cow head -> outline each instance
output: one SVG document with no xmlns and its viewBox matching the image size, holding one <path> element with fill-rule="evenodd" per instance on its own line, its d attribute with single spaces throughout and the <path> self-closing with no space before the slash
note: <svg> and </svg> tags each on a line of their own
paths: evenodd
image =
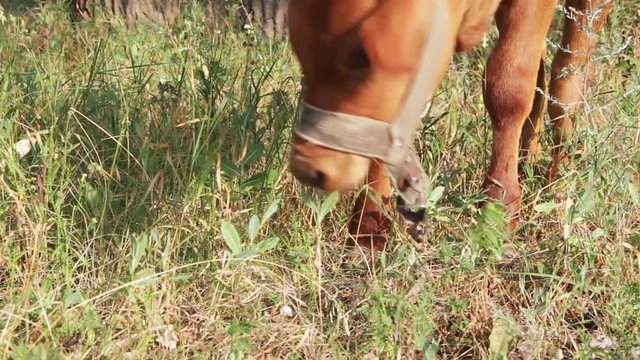
<svg viewBox="0 0 640 360">
<path fill-rule="evenodd" d="M 304 97 L 307 104 L 326 110 L 360 116 L 387 122 L 392 120 L 403 104 L 406 92 L 418 70 L 425 41 L 435 38 L 445 43 L 445 51 L 429 60 L 439 83 L 446 71 L 452 54 L 456 48 L 468 48 L 481 38 L 491 18 L 495 5 L 486 5 L 498 1 L 466 0 L 291 0 L 289 7 L 290 42 L 303 72 Z M 294 135 L 290 166 L 293 173 L 301 182 L 330 191 L 353 188 L 363 181 L 372 160 L 362 156 L 334 150 L 307 142 Z M 438 16 L 445 16 L 447 26 L 434 29 L 430 35 L 426 31 L 433 20 L 436 1 L 441 1 Z M 478 12 L 478 6 L 485 11 Z"/>
</svg>

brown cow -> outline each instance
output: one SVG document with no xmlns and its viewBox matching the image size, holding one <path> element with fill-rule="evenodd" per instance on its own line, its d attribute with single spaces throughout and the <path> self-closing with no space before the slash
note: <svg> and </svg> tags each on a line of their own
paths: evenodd
<svg viewBox="0 0 640 360">
<path fill-rule="evenodd" d="M 314 124 L 310 134 L 299 130 L 294 138 L 290 169 L 301 182 L 327 190 L 353 189 L 366 178 L 379 201 L 372 200 L 363 193 L 358 200 L 349 231 L 363 243 L 382 248 L 390 226 L 378 204 L 389 204 L 393 184 L 402 194 L 407 178 L 389 179 L 386 160 L 376 156 L 375 144 L 385 137 L 370 138 L 359 132 L 357 119 L 373 119 L 366 126 L 393 122 L 407 101 L 405 96 L 420 70 L 429 67 L 428 84 L 422 84 L 423 97 L 430 97 L 447 70 L 453 53 L 470 49 L 482 39 L 494 16 L 499 30 L 499 38 L 486 63 L 484 99 L 493 127 L 492 155 L 484 186 L 489 197 L 506 205 L 511 214 L 515 215 L 520 206 L 521 193 L 518 181 L 519 150 L 527 151 L 530 159 L 540 153 L 538 135 L 546 99 L 536 91 L 536 84 L 544 89 L 544 71 L 541 60 L 545 52 L 545 42 L 558 0 L 293 0 L 289 6 L 290 41 L 304 74 L 305 104 L 314 119 L 300 119 Z M 562 162 L 567 161 L 560 144 L 572 131 L 572 114 L 581 99 L 584 75 L 580 73 L 586 66 L 596 42 L 594 32 L 601 29 L 611 6 L 611 0 L 567 0 L 562 46 L 553 60 L 548 111 L 553 122 L 554 144 L 548 177 L 553 178 Z M 312 141 L 326 117 L 349 120 L 349 125 L 324 135 L 319 141 Z M 348 142 L 349 137 L 360 142 L 356 150 L 351 151 Z M 332 136 L 343 137 L 332 147 Z M 329 124 L 343 126 L 334 119 Z"/>
</svg>

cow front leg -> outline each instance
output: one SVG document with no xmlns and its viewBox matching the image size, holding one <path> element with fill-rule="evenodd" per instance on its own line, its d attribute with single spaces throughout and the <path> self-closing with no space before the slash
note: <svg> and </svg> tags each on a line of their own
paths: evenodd
<svg viewBox="0 0 640 360">
<path fill-rule="evenodd" d="M 520 142 L 523 126 L 533 107 L 540 60 L 544 49 L 544 40 L 550 25 L 556 4 L 556 0 L 534 1 L 503 1 L 495 14 L 500 38 L 487 61 L 485 76 L 484 101 L 492 122 L 493 136 L 491 159 L 484 186 L 489 197 L 504 204 L 511 215 L 515 215 L 521 206 L 521 192 L 518 180 L 518 166 Z M 512 229 L 517 224 L 515 216 L 510 223 Z"/>
<path fill-rule="evenodd" d="M 383 250 L 389 237 L 392 225 L 391 221 L 388 216 L 391 205 L 392 188 L 384 167 L 377 161 L 372 161 L 368 173 L 368 185 L 358 196 L 350 221 L 349 228 L 349 232 L 357 242 L 361 246 L 377 250 Z"/>
</svg>

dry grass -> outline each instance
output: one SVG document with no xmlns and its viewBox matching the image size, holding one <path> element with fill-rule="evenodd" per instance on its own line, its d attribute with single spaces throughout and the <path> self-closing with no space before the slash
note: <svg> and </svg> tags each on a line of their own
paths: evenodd
<svg viewBox="0 0 640 360">
<path fill-rule="evenodd" d="M 0 253 L 0 352 L 3 358 L 264 358 L 313 359 L 338 358 L 501 358 L 638 358 L 640 354 L 640 134 L 638 105 L 640 101 L 640 18 L 632 1 L 619 2 L 601 39 L 596 84 L 584 94 L 588 107 L 579 114 L 574 161 L 559 180 L 547 186 L 539 174 L 549 160 L 525 167 L 523 224 L 510 239 L 501 229 L 501 210 L 495 207 L 479 210 L 481 176 L 489 157 L 490 130 L 481 95 L 482 62 L 489 49 L 481 47 L 470 54 L 457 56 L 425 122 L 434 124 L 425 132 L 420 145 L 426 169 L 444 193 L 430 210 L 430 237 L 422 243 L 411 240 L 400 221 L 387 252 L 371 261 L 367 253 L 347 248 L 345 223 L 355 194 L 344 194 L 340 199 L 299 187 L 285 168 L 290 132 L 298 90 L 298 71 L 286 44 L 263 42 L 256 46 L 244 35 L 232 31 L 212 35 L 200 21 L 201 9 L 195 5 L 171 31 L 143 24 L 128 32 L 122 22 L 102 18 L 72 25 L 59 7 L 0 16 Z M 558 41 L 558 28 L 555 24 L 550 41 Z M 27 153 L 20 157 L 16 144 Z"/>
</svg>

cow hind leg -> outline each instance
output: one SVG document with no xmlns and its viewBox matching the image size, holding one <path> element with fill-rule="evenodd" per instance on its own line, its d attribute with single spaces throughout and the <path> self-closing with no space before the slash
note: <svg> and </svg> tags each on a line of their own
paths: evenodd
<svg viewBox="0 0 640 360">
<path fill-rule="evenodd" d="M 612 0 L 567 0 L 565 4 L 565 10 L 568 15 L 564 20 L 563 37 L 552 64 L 550 84 L 550 97 L 548 105 L 548 110 L 553 126 L 553 137 L 552 160 L 548 173 L 549 182 L 554 180 L 562 165 L 567 164 L 569 159 L 563 145 L 573 131 L 573 118 L 578 107 L 583 101 L 583 92 L 588 78 L 594 74 L 593 69 L 589 61 L 594 52 L 598 33 L 604 25 L 612 4 Z"/>
<path fill-rule="evenodd" d="M 546 99 L 545 95 L 547 92 L 544 63 L 544 48 L 543 55 L 540 61 L 537 76 L 535 94 L 532 109 L 523 126 L 520 146 L 522 158 L 531 163 L 536 163 L 540 159 L 541 153 L 541 146 L 540 137 L 544 129 L 544 116 L 546 108 Z"/>
<path fill-rule="evenodd" d="M 392 190 L 390 182 L 381 163 L 376 161 L 372 161 L 368 174 L 368 185 L 358 196 L 349 225 L 349 232 L 360 246 L 377 250 L 382 250 L 385 246 L 391 230 L 391 222 L 387 215 L 390 208 Z"/>
<path fill-rule="evenodd" d="M 520 209 L 521 193 L 518 180 L 518 165 L 520 140 L 525 122 L 533 110 L 535 91 L 544 45 L 544 40 L 550 26 L 556 2 L 555 0 L 534 1 L 503 1 L 495 14 L 499 33 L 498 41 L 487 61 L 485 76 L 484 101 L 492 122 L 493 138 L 491 159 L 484 186 L 489 197 L 504 204 L 512 215 Z M 515 217 L 510 223 L 512 228 L 516 225 Z"/>
</svg>

